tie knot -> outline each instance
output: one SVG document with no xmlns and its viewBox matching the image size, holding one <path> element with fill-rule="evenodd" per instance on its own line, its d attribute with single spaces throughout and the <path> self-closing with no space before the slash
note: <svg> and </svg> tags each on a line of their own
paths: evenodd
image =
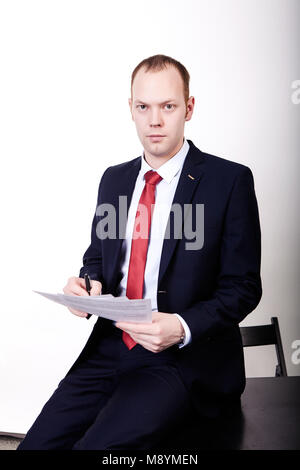
<svg viewBox="0 0 300 470">
<path fill-rule="evenodd" d="M 162 178 L 158 173 L 151 170 L 147 172 L 146 172 L 144 176 L 145 180 L 147 184 L 155 185 L 161 181 L 162 179 Z"/>
</svg>

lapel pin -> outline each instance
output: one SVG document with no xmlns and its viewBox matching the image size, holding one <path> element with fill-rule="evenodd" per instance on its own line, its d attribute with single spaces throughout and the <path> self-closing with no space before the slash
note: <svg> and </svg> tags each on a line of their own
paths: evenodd
<svg viewBox="0 0 300 470">
<path fill-rule="evenodd" d="M 188 174 L 188 177 L 193 180 L 195 179 L 192 175 Z"/>
</svg>

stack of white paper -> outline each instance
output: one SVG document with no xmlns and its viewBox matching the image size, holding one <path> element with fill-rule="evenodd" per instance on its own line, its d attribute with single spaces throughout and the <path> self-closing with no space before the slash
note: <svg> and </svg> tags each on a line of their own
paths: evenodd
<svg viewBox="0 0 300 470">
<path fill-rule="evenodd" d="M 92 314 L 108 319 L 116 321 L 148 322 L 152 323 L 152 318 L 151 299 L 135 299 L 131 300 L 126 297 L 114 297 L 110 294 L 93 296 L 77 296 L 62 294 L 54 294 L 36 291 L 33 291 L 53 301 L 68 307 L 70 307 L 80 311 Z"/>
</svg>

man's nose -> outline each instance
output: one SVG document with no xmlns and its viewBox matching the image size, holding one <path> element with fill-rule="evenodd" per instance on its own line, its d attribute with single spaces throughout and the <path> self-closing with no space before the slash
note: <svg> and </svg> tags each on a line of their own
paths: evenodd
<svg viewBox="0 0 300 470">
<path fill-rule="evenodd" d="M 150 115 L 150 126 L 153 127 L 162 126 L 163 124 L 163 122 L 162 115 L 160 110 L 156 108 L 153 108 Z"/>
</svg>

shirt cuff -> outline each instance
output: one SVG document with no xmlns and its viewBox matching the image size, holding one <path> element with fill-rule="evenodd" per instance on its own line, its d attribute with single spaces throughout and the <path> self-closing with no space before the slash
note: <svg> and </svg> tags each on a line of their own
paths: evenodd
<svg viewBox="0 0 300 470">
<path fill-rule="evenodd" d="M 180 315 L 175 313 L 175 314 L 180 321 L 184 329 L 185 333 L 185 339 L 183 343 L 179 344 L 179 348 L 181 348 L 185 346 L 191 342 L 191 334 L 190 329 L 185 321 Z"/>
</svg>

